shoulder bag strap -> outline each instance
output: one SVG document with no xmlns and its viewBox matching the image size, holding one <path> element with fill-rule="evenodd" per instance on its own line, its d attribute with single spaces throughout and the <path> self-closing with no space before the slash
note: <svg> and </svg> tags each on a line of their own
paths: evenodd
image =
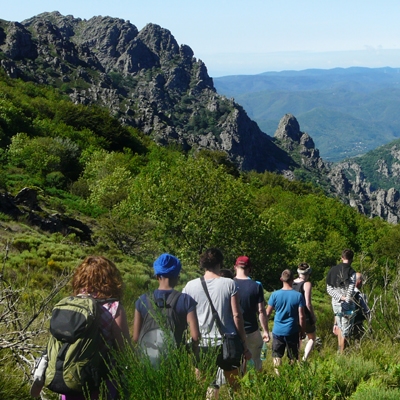
<svg viewBox="0 0 400 400">
<path fill-rule="evenodd" d="M 214 306 L 210 296 L 209 293 L 204 277 L 201 277 L 200 279 L 205 293 L 208 299 L 212 312 L 213 317 L 215 320 L 219 331 L 221 335 L 222 337 L 223 335 L 222 328 L 222 324 L 218 314 Z"/>
</svg>

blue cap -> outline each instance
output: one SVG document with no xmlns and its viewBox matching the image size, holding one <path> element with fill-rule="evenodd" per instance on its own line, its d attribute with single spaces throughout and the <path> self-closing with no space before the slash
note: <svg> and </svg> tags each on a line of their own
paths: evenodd
<svg viewBox="0 0 400 400">
<path fill-rule="evenodd" d="M 155 260 L 153 264 L 155 275 L 160 275 L 164 277 L 170 278 L 177 277 L 181 270 L 181 264 L 180 260 L 176 257 L 168 253 L 164 253 Z"/>
</svg>

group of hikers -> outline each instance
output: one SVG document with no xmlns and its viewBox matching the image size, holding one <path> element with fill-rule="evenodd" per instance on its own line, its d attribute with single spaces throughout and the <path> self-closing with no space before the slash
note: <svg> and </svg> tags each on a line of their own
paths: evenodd
<svg viewBox="0 0 400 400">
<path fill-rule="evenodd" d="M 196 360 L 211 352 L 216 355 L 215 380 L 209 384 L 207 398 L 218 398 L 220 385 L 226 382 L 234 392 L 238 386 L 238 375 L 245 373 L 247 365 L 251 359 L 256 370 L 262 371 L 261 350 L 272 339 L 272 355 L 274 367 L 277 375 L 285 352 L 291 363 L 299 360 L 299 352 L 302 340 L 307 339 L 302 360 L 307 359 L 316 342 L 316 318 L 312 302 L 311 267 L 306 263 L 298 264 L 296 280 L 291 270 L 285 268 L 280 277 L 282 288 L 273 292 L 265 305 L 263 285 L 251 278 L 252 264 L 248 256 L 238 256 L 234 266 L 235 274 L 224 268 L 224 256 L 218 248 L 209 248 L 200 257 L 200 267 L 204 272 L 202 277 L 188 281 L 181 293 L 175 290 L 181 270 L 181 260 L 166 252 L 156 259 L 153 265 L 155 275 L 158 281 L 158 288 L 151 293 L 141 295 L 136 302 L 132 333 L 131 337 L 125 311 L 121 303 L 122 280 L 120 273 L 114 263 L 102 256 L 88 256 L 75 271 L 72 282 L 74 296 L 88 296 L 99 301 L 100 315 L 99 328 L 104 339 L 100 351 L 112 348 L 123 349 L 127 346 L 142 350 L 156 368 L 161 354 L 157 343 L 165 337 L 156 330 L 161 326 L 156 316 L 160 316 L 168 320 L 163 329 L 168 326 L 177 345 L 184 344 L 191 338 L 191 348 Z M 363 334 L 362 321 L 370 314 L 365 298 L 361 293 L 362 276 L 351 268 L 354 253 L 347 249 L 342 252 L 342 262 L 330 270 L 327 277 L 327 292 L 332 298 L 332 305 L 335 317 L 333 332 L 338 336 L 339 351 L 343 352 L 351 334 L 359 337 Z M 99 399 L 99 388 L 89 388 L 89 393 L 61 393 L 62 400 L 85 400 L 89 394 L 91 399 Z M 43 386 L 46 373 L 41 371 L 33 385 L 31 395 L 38 397 Z M 112 381 L 107 380 L 108 399 L 120 398 Z M 202 379 L 201 363 L 195 361 L 196 376 Z M 270 334 L 268 322 L 274 312 L 272 335 Z"/>
</svg>

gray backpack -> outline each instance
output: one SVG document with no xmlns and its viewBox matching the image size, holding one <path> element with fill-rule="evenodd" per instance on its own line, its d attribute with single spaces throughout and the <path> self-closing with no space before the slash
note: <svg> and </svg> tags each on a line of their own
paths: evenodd
<svg viewBox="0 0 400 400">
<path fill-rule="evenodd" d="M 163 298 L 157 299 L 152 296 L 146 295 L 146 299 L 148 311 L 144 318 L 139 337 L 139 345 L 144 354 L 148 356 L 150 362 L 154 367 L 158 367 L 161 361 L 161 357 L 166 355 L 170 349 L 175 348 L 180 344 L 180 339 L 176 333 L 181 332 L 179 319 L 175 309 L 176 304 L 181 294 L 180 292 L 173 290 L 169 295 L 165 302 Z"/>
</svg>

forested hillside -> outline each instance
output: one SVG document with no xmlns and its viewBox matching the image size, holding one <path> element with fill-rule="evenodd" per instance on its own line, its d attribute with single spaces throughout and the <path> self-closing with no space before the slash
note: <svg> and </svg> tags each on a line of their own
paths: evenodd
<svg viewBox="0 0 400 400">
<path fill-rule="evenodd" d="M 273 136 L 277 123 L 283 114 L 290 113 L 295 115 L 303 129 L 312 136 L 323 158 L 328 161 L 338 161 L 365 153 L 398 138 L 400 134 L 400 122 L 397 111 L 400 106 L 400 78 L 399 69 L 387 68 L 378 68 L 374 69 L 353 67 L 345 69 L 291 71 L 271 72 L 250 76 L 231 76 L 215 78 L 214 83 L 218 93 L 231 97 L 245 108 L 250 117 L 256 121 L 262 130 L 268 134 Z"/>
<path fill-rule="evenodd" d="M 383 145 L 373 150 L 364 155 L 350 161 L 356 162 L 359 165 L 363 172 L 365 179 L 369 181 L 374 189 L 379 188 L 387 189 L 394 188 L 400 192 L 400 173 L 399 169 L 400 165 L 398 164 L 400 152 L 400 140 L 396 140 L 384 145 Z"/>
</svg>

